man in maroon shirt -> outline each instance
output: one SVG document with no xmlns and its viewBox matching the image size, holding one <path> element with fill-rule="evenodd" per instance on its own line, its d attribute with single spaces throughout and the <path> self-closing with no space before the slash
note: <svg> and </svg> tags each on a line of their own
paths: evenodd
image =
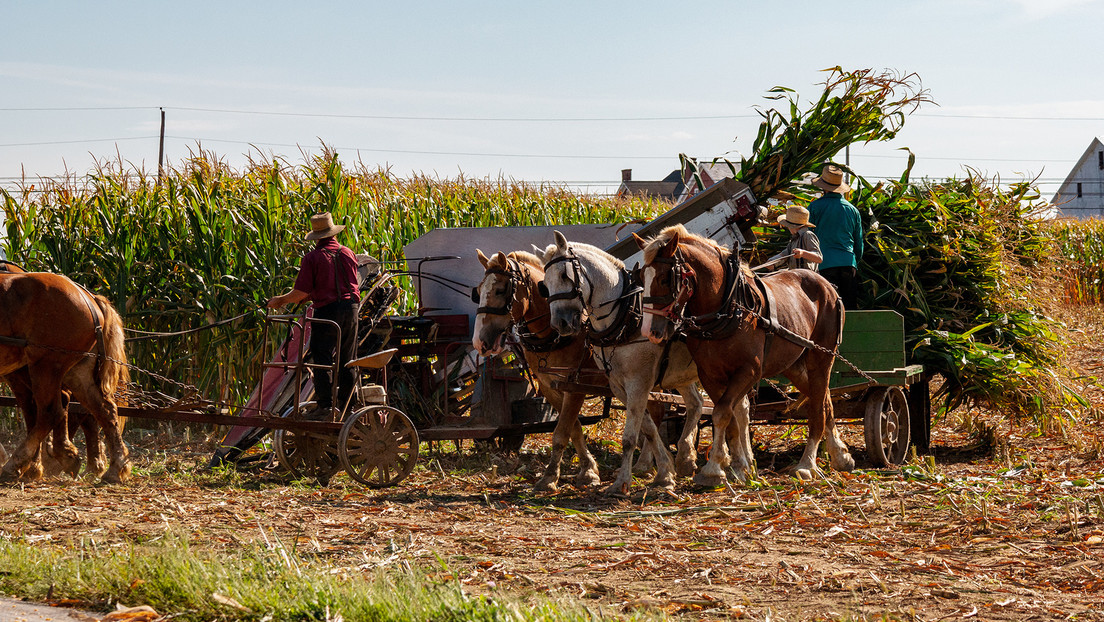
<svg viewBox="0 0 1104 622">
<path fill-rule="evenodd" d="M 340 328 L 340 345 L 335 327 L 326 323 L 312 323 L 309 350 L 313 363 L 332 366 L 335 346 L 339 346 L 337 350 L 339 367 L 337 405 L 344 409 L 356 382 L 356 368 L 347 367 L 346 363 L 355 357 L 357 337 L 359 298 L 357 279 L 357 260 L 352 250 L 340 244 L 334 237 L 344 229 L 344 225 L 334 225 L 331 214 L 327 212 L 310 216 L 311 230 L 305 239 L 317 241 L 315 248 L 304 256 L 292 290 L 269 300 L 266 306 L 276 310 L 289 303 L 296 303 L 309 299 L 313 302 L 315 318 L 333 320 Z M 321 414 L 327 419 L 333 407 L 332 379 L 327 371 L 314 370 L 315 399 Z"/>
</svg>

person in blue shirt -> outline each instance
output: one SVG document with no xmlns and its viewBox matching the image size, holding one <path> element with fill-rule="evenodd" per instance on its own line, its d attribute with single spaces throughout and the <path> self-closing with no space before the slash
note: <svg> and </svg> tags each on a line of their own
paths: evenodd
<svg viewBox="0 0 1104 622">
<path fill-rule="evenodd" d="M 856 310 L 860 289 L 857 271 L 858 261 L 863 252 L 863 228 L 859 212 L 843 195 L 851 190 L 844 178 L 843 170 L 831 163 L 823 167 L 821 174 L 811 182 L 823 191 L 823 195 L 809 205 L 810 222 L 815 225 L 823 259 L 819 267 L 819 273 L 835 286 L 846 308 Z"/>
</svg>

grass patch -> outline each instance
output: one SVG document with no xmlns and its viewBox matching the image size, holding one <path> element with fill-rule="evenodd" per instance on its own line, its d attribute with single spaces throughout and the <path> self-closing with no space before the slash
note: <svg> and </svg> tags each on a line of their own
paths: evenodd
<svg viewBox="0 0 1104 622">
<path fill-rule="evenodd" d="M 383 569 L 359 567 L 334 568 L 272 540 L 269 547 L 247 547 L 221 557 L 193 549 L 184 538 L 169 537 L 150 544 L 106 547 L 86 539 L 77 546 L 46 547 L 17 540 L 0 540 L 0 585 L 5 593 L 35 601 L 63 602 L 94 610 L 109 610 L 118 602 L 126 606 L 147 605 L 178 620 L 368 620 L 372 621 L 561 620 L 595 620 L 611 616 L 581 605 L 534 594 L 470 594 L 443 561 L 433 569 L 409 567 Z"/>
</svg>

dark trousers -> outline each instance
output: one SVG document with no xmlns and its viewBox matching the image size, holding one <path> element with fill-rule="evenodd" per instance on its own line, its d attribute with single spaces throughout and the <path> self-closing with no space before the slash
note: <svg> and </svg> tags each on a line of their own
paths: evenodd
<svg viewBox="0 0 1104 622">
<path fill-rule="evenodd" d="M 340 328 L 340 344 L 337 343 L 338 337 L 337 332 L 333 326 L 325 323 L 311 323 L 310 356 L 314 363 L 322 365 L 332 365 L 336 346 L 338 356 L 339 371 L 338 378 L 338 406 L 345 406 L 356 382 L 358 369 L 354 367 L 347 367 L 346 363 L 355 358 L 356 352 L 358 321 L 357 311 L 358 305 L 356 301 L 340 301 L 315 309 L 314 317 L 334 321 Z M 332 407 L 332 383 L 329 370 L 315 369 L 313 373 L 315 392 L 315 400 L 320 407 L 327 408 Z"/>
<path fill-rule="evenodd" d="M 845 309 L 853 310 L 858 308 L 858 300 L 860 288 L 856 267 L 848 266 L 823 268 L 819 272 L 825 279 L 832 283 L 844 304 Z"/>
</svg>

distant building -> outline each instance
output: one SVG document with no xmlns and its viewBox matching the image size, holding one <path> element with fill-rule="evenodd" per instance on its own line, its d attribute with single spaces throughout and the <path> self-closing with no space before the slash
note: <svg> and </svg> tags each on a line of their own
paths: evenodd
<svg viewBox="0 0 1104 622">
<path fill-rule="evenodd" d="M 636 196 L 658 198 L 680 204 L 723 179 L 735 176 L 733 169 L 725 162 L 711 163 L 699 163 L 695 160 L 687 158 L 684 171 L 674 170 L 661 181 L 632 181 L 632 169 L 623 169 L 621 184 L 616 193 L 618 197 Z M 696 174 L 701 181 L 701 189 L 694 178 L 696 165 Z"/>
<path fill-rule="evenodd" d="M 727 178 L 735 177 L 735 172 L 729 164 L 723 161 L 700 163 L 693 159 L 688 158 L 685 163 L 685 169 L 682 175 L 684 185 L 677 199 L 676 204 L 680 204 L 720 181 Z M 695 166 L 697 175 L 701 182 L 700 188 L 694 177 L 695 171 Z"/>
<path fill-rule="evenodd" d="M 1071 171 L 1053 198 L 1052 203 L 1058 210 L 1058 217 L 1066 217 L 1082 219 L 1095 218 L 1104 218 L 1104 145 L 1099 138 L 1094 138 L 1092 142 Z"/>
<path fill-rule="evenodd" d="M 673 171 L 661 181 L 632 181 L 632 169 L 622 169 L 622 180 L 616 194 L 620 198 L 632 196 L 663 199 L 669 201 L 675 201 L 684 189 L 681 176 L 678 170 Z"/>
</svg>

